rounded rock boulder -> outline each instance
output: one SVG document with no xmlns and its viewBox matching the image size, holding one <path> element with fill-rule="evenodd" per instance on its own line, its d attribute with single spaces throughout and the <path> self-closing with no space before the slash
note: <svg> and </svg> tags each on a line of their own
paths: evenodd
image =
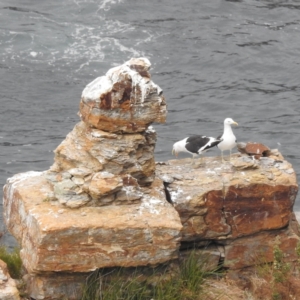
<svg viewBox="0 0 300 300">
<path fill-rule="evenodd" d="M 151 80 L 149 71 L 151 64 L 149 60 L 145 58 L 133 58 L 122 65 L 111 69 L 103 76 L 97 78 L 86 86 L 82 93 L 80 104 L 79 115 L 83 121 L 92 127 L 106 131 L 113 132 L 121 132 L 125 133 L 142 132 L 146 130 L 148 126 L 154 122 L 161 123 L 165 122 L 167 113 L 166 104 L 162 89 Z"/>
</svg>

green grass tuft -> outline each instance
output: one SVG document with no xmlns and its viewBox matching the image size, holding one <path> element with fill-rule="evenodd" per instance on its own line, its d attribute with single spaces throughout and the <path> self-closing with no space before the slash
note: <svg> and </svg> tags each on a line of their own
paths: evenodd
<svg viewBox="0 0 300 300">
<path fill-rule="evenodd" d="M 92 273 L 88 279 L 86 286 L 84 288 L 83 296 L 80 300 L 95 300 L 99 299 L 104 300 L 128 299 L 137 300 L 142 300 L 149 299 L 150 292 L 146 285 L 142 284 L 139 279 L 139 275 L 136 270 L 134 273 L 129 276 L 126 276 L 126 271 L 121 268 L 112 270 L 114 271 L 108 272 L 104 270 L 98 270 Z"/>
<path fill-rule="evenodd" d="M 190 300 L 203 299 L 202 296 L 204 295 L 203 286 L 206 277 L 215 273 L 206 271 L 204 267 L 206 260 L 201 254 L 192 251 L 189 256 L 182 260 L 176 269 L 171 272 L 166 269 L 158 268 L 152 270 L 152 274 L 149 267 L 147 271 L 142 268 L 131 269 L 121 268 L 110 271 L 98 270 L 92 273 L 88 279 L 83 291 L 82 300 L 149 300 L 153 299 L 158 300 Z"/>
<path fill-rule="evenodd" d="M 7 265 L 10 276 L 15 279 L 19 279 L 21 278 L 21 274 L 22 262 L 20 255 L 20 250 L 19 248 L 15 248 L 12 252 L 9 252 L 5 246 L 0 246 L 0 259 L 6 263 Z"/>
</svg>

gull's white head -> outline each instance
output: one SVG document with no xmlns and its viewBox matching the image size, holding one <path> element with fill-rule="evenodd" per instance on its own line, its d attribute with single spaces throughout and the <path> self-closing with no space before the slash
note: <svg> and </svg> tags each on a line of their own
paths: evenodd
<svg viewBox="0 0 300 300">
<path fill-rule="evenodd" d="M 237 127 L 238 123 L 234 121 L 234 120 L 230 118 L 226 118 L 224 121 L 224 125 L 236 125 Z"/>
</svg>

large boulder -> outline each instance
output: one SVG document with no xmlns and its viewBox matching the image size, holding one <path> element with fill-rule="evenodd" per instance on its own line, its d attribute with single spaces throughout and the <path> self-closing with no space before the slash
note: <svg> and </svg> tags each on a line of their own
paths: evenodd
<svg viewBox="0 0 300 300">
<path fill-rule="evenodd" d="M 284 255 L 285 262 L 298 261 L 298 255 L 296 249 L 299 243 L 299 235 L 298 237 L 290 226 L 287 228 L 269 231 L 264 231 L 251 235 L 232 240 L 230 239 L 224 241 L 224 262 L 223 267 L 231 269 L 240 269 L 266 263 L 270 263 L 274 261 L 274 253 L 276 248 L 281 250 Z"/>
<path fill-rule="evenodd" d="M 103 76 L 97 78 L 86 86 L 82 93 L 79 115 L 83 121 L 91 126 L 105 131 L 131 133 L 145 131 L 150 124 L 154 122 L 164 123 L 165 121 L 167 112 L 165 99 L 163 95 L 162 89 L 151 80 L 149 71 L 151 64 L 147 58 L 133 58 L 122 65 L 111 69 Z"/>
<path fill-rule="evenodd" d="M 183 225 L 182 236 L 182 241 L 211 240 L 217 240 L 232 239 L 257 233 L 261 231 L 279 229 L 288 225 L 292 212 L 298 189 L 296 174 L 292 167 L 276 150 L 272 155 L 256 161 L 249 157 L 238 155 L 233 156 L 231 162 L 223 164 L 215 157 L 207 158 L 204 165 L 194 169 L 190 163 L 189 159 L 171 160 L 164 164 L 158 164 L 156 173 L 165 183 L 168 195 L 175 208 L 179 214 Z"/>
<path fill-rule="evenodd" d="M 146 188 L 141 190 L 142 196 L 139 204 L 125 205 L 113 205 L 98 207 L 85 207 L 81 209 L 72 209 L 65 207 L 57 201 L 49 201 L 49 193 L 51 193 L 51 186 L 44 176 L 45 172 L 29 172 L 16 175 L 9 179 L 4 189 L 4 215 L 8 229 L 18 241 L 21 246 L 21 257 L 24 265 L 29 272 L 63 272 L 88 272 L 98 268 L 118 266 L 128 267 L 133 266 L 152 265 L 168 261 L 177 257 L 180 239 L 180 233 L 182 226 L 178 214 L 166 200 L 162 182 L 158 179 L 154 181 L 150 189 Z"/>
</svg>

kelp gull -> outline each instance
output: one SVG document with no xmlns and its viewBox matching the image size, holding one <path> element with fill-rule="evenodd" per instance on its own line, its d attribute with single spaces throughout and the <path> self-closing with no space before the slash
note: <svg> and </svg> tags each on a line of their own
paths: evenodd
<svg viewBox="0 0 300 300">
<path fill-rule="evenodd" d="M 173 155 L 174 153 L 177 158 L 179 152 L 186 152 L 192 154 L 193 158 L 193 162 L 195 156 L 200 155 L 201 157 L 201 163 L 203 158 L 202 154 L 211 148 L 219 144 L 222 140 L 211 137 L 209 137 L 202 135 L 195 135 L 193 136 L 184 138 L 184 139 L 174 143 L 172 153 Z"/>
<path fill-rule="evenodd" d="M 235 135 L 234 135 L 232 130 L 231 125 L 238 125 L 238 123 L 234 121 L 234 120 L 230 118 L 226 118 L 224 121 L 224 133 L 217 138 L 223 140 L 216 146 L 221 150 L 222 162 L 224 162 L 223 155 L 223 151 L 228 150 L 230 151 L 230 154 L 229 159 L 231 159 L 231 149 L 235 147 L 236 145 L 237 144 Z"/>
</svg>

